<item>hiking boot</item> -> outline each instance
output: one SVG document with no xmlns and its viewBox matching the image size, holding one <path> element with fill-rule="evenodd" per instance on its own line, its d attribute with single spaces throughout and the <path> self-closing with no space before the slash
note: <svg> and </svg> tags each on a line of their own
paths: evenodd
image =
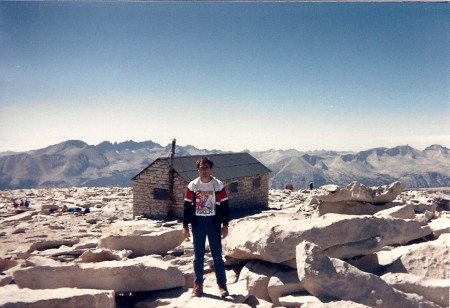
<svg viewBox="0 0 450 308">
<path fill-rule="evenodd" d="M 202 284 L 194 283 L 192 294 L 193 296 L 197 297 L 201 297 L 203 295 L 203 291 Z"/>
<path fill-rule="evenodd" d="M 219 285 L 219 292 L 221 297 L 224 298 L 230 295 L 229 294 L 229 293 L 226 285 Z"/>
</svg>

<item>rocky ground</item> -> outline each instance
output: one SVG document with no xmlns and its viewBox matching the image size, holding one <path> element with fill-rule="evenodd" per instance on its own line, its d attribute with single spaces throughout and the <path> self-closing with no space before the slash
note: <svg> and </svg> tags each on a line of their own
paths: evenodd
<svg viewBox="0 0 450 308">
<path fill-rule="evenodd" d="M 406 307 L 448 307 L 449 279 L 449 192 L 445 188 L 432 191 L 403 191 L 401 182 L 384 187 L 367 188 L 355 181 L 344 188 L 328 185 L 312 191 L 270 190 L 268 211 L 230 221 L 230 234 L 223 244 L 230 296 L 221 300 L 215 282 L 212 261 L 208 254 L 206 260 L 205 297 L 193 299 L 190 294 L 193 278 L 193 254 L 192 243 L 183 239 L 180 221 L 158 221 L 132 216 L 132 190 L 128 188 L 80 188 L 36 189 L 0 191 L 0 307 L 55 307 L 63 304 L 67 307 L 299 307 L 377 307 L 390 307 L 394 304 Z M 14 207 L 12 199 L 30 201 L 30 207 Z M 79 212 L 67 212 L 77 207 Z"/>
</svg>

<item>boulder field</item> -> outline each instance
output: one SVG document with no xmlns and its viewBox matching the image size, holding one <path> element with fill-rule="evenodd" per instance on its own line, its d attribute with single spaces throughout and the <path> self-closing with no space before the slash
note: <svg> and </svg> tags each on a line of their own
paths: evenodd
<svg viewBox="0 0 450 308">
<path fill-rule="evenodd" d="M 193 279 L 193 244 L 182 237 L 182 226 L 179 220 L 152 220 L 141 217 L 132 217 L 132 188 L 89 188 L 83 187 L 0 191 L 0 307 L 255 307 L 449 307 L 450 196 L 447 190 L 404 190 L 400 182 L 378 187 L 366 187 L 356 181 L 344 187 L 327 185 L 314 190 L 269 190 L 269 210 L 231 220 L 228 237 L 222 241 L 230 296 L 221 300 L 215 280 L 213 263 L 207 246 L 205 269 L 204 297 L 198 298 L 190 296 Z M 30 207 L 13 206 L 13 199 L 28 199 Z"/>
</svg>

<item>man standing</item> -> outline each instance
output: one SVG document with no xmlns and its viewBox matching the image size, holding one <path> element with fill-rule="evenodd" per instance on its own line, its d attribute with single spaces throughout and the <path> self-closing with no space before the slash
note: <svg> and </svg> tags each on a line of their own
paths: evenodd
<svg viewBox="0 0 450 308">
<path fill-rule="evenodd" d="M 206 237 L 207 236 L 214 264 L 215 274 L 221 297 L 225 297 L 229 295 L 226 285 L 226 276 L 224 264 L 222 257 L 222 247 L 221 238 L 225 238 L 228 234 L 229 212 L 229 207 L 227 194 L 222 182 L 211 175 L 214 162 L 207 157 L 202 157 L 197 160 L 197 169 L 200 177 L 190 182 L 186 190 L 184 204 L 183 231 L 185 237 L 189 238 L 189 222 L 192 226 L 194 250 L 194 280 L 193 295 L 199 297 L 203 295 L 203 280 Z"/>
</svg>

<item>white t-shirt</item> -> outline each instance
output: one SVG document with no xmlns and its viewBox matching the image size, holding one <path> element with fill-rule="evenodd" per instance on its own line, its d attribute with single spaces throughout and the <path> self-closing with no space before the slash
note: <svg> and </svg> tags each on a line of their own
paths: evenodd
<svg viewBox="0 0 450 308">
<path fill-rule="evenodd" d="M 198 216 L 214 216 L 216 213 L 216 201 L 214 188 L 213 181 L 208 182 L 210 183 L 204 183 L 198 180 L 195 196 L 196 200 L 196 204 L 195 215 Z"/>
</svg>

